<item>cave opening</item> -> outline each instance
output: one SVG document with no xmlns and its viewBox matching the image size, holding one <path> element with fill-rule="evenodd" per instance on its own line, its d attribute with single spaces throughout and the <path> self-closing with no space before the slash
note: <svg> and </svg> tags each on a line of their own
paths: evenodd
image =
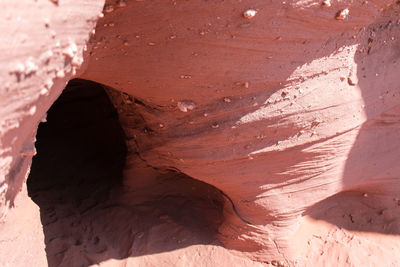
<svg viewBox="0 0 400 267">
<path fill-rule="evenodd" d="M 45 121 L 38 126 L 36 146 L 39 155 L 33 158 L 31 170 L 27 182 L 29 196 L 41 207 L 48 204 L 70 203 L 76 206 L 89 199 L 99 202 L 105 200 L 112 186 L 121 182 L 126 153 L 126 149 L 123 132 L 118 120 L 118 115 L 102 86 L 96 83 L 84 80 L 74 79 L 69 82 L 62 94 L 48 111 Z M 43 193 L 48 193 L 54 189 L 58 191 L 56 195 L 43 197 Z"/>
<path fill-rule="evenodd" d="M 224 199 L 219 190 L 208 184 L 199 181 L 178 172 L 155 172 L 154 182 L 146 187 L 126 186 L 123 176 L 127 158 L 132 157 L 126 147 L 125 136 L 118 117 L 118 113 L 111 102 L 103 86 L 97 83 L 80 79 L 74 79 L 69 82 L 61 95 L 48 111 L 47 121 L 40 124 L 38 128 L 36 145 L 37 155 L 33 158 L 31 170 L 27 181 L 28 193 L 31 198 L 39 207 L 45 239 L 46 253 L 49 266 L 87 266 L 99 263 L 108 259 L 121 259 L 173 250 L 192 245 L 203 244 L 221 245 L 218 238 L 218 228 L 223 220 Z"/>
</svg>

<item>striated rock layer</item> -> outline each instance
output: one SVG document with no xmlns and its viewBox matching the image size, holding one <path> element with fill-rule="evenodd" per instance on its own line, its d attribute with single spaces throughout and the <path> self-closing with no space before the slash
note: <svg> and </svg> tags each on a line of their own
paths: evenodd
<svg viewBox="0 0 400 267">
<path fill-rule="evenodd" d="M 185 257 L 192 251 L 204 255 L 206 265 L 225 264 L 210 259 L 216 255 L 230 265 L 244 255 L 256 262 L 243 259 L 242 265 L 271 263 L 284 266 L 397 266 L 400 259 L 395 253 L 399 248 L 399 168 L 397 162 L 400 153 L 397 133 L 399 118 L 399 88 L 400 8 L 396 1 L 297 1 L 167 1 L 107 1 L 84 54 L 79 56 L 102 3 L 82 3 L 63 7 L 64 2 L 47 8 L 69 10 L 78 17 L 71 24 L 55 23 L 64 31 L 65 41 L 45 43 L 36 51 L 24 46 L 23 37 L 17 46 L 26 54 L 11 53 L 20 62 L 1 66 L 1 83 L 6 86 L 1 92 L 1 160 L 3 215 L 9 208 L 24 182 L 34 148 L 32 139 L 39 119 L 59 95 L 69 78 L 76 77 L 101 84 L 116 109 L 126 139 L 127 153 L 122 183 L 111 189 L 108 199 L 89 210 L 89 217 L 108 218 L 98 205 L 121 207 L 131 206 L 134 214 L 144 212 L 132 207 L 139 203 L 147 212 L 142 221 L 124 213 L 110 213 L 116 220 L 104 219 L 116 229 L 121 238 L 110 239 L 108 244 L 131 241 L 124 220 L 130 220 L 146 235 L 154 230 L 166 240 L 175 236 L 171 230 L 184 226 L 195 231 L 176 230 L 191 241 L 184 246 L 167 245 L 163 248 L 140 243 L 118 247 L 119 252 L 95 248 L 96 257 L 85 251 L 68 248 L 52 264 L 76 264 L 66 259 L 89 258 L 84 264 L 152 264 L 159 260 L 171 265 L 187 266 L 201 259 Z M 165 194 L 173 196 L 161 213 L 150 213 L 163 206 L 154 200 Z M 60 63 L 50 68 L 46 60 L 39 61 L 41 52 Z M 141 222 L 151 222 L 168 221 L 152 228 L 139 227 Z M 173 263 L 160 254 L 149 255 L 164 251 L 179 259 Z M 194 210 L 175 213 L 187 202 Z M 102 232 L 102 227 L 94 224 L 92 230 Z M 88 4 L 84 15 L 78 6 Z M 4 20 L 19 19 L 10 13 Z M 68 26 L 77 35 L 71 40 Z M 48 262 L 50 240 L 46 243 Z M 3 9 L 13 11 L 19 8 L 12 6 Z M 10 35 L 23 30 L 7 30 Z M 149 244 L 157 238 L 149 234 Z M 192 218 L 203 218 L 195 225 Z M 61 225 L 52 232 L 63 231 Z M 45 82 L 55 77 L 50 86 Z M 230 249 L 235 255 L 229 254 L 224 248 Z M 31 42 L 38 45 L 41 38 Z"/>
</svg>

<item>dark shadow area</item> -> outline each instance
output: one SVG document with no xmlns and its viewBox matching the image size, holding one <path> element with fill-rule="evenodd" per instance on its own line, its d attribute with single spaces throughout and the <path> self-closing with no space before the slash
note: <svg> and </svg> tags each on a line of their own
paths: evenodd
<svg viewBox="0 0 400 267">
<path fill-rule="evenodd" d="M 360 88 L 364 104 L 360 109 L 366 116 L 367 120 L 357 128 L 358 133 L 347 159 L 343 173 L 343 186 L 346 191 L 335 195 L 316 204 L 306 213 L 316 219 L 323 220 L 349 230 L 400 235 L 400 166 L 398 162 L 400 158 L 400 144 L 399 140 L 400 122 L 400 75 L 400 41 L 399 37 L 400 24 L 398 20 L 400 13 L 399 5 L 393 5 L 387 10 L 372 24 L 367 28 L 359 46 L 355 59 L 357 66 L 357 86 Z"/>
<path fill-rule="evenodd" d="M 120 125 L 117 114 L 102 85 L 89 81 L 76 79 L 69 82 L 63 93 L 48 112 L 47 122 L 39 125 L 36 145 L 38 153 L 33 159 L 32 167 L 27 183 L 29 196 L 39 206 L 45 239 L 46 251 L 49 266 L 87 266 L 111 259 L 119 259 L 169 251 L 197 244 L 220 244 L 216 237 L 218 227 L 221 223 L 224 200 L 221 194 L 216 188 L 179 173 L 172 172 L 156 173 L 153 184 L 146 187 L 137 188 L 125 186 L 122 179 L 127 152 L 124 134 Z"/>
</svg>

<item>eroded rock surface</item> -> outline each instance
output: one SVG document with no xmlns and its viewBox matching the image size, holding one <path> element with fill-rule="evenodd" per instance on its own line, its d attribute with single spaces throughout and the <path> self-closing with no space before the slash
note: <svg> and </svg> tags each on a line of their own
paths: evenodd
<svg viewBox="0 0 400 267">
<path fill-rule="evenodd" d="M 187 200 L 193 208 L 209 207 L 193 214 L 209 211 L 200 227 L 199 235 L 189 231 L 184 234 L 206 258 L 215 255 L 209 249 L 215 245 L 217 254 L 228 263 L 245 256 L 257 262 L 246 261 L 241 264 L 268 264 L 297 266 L 368 265 L 397 266 L 400 259 L 392 252 L 399 249 L 398 199 L 399 149 L 397 134 L 399 110 L 399 7 L 396 1 L 256 1 L 252 3 L 232 1 L 195 1 L 107 1 L 90 42 L 77 77 L 102 84 L 116 109 L 126 138 L 127 157 L 121 186 L 110 189 L 110 197 L 99 205 L 130 206 L 136 215 L 135 198 L 145 202 L 146 217 L 132 221 L 140 229 L 142 221 L 152 221 L 154 226 L 139 230 L 148 233 L 159 229 L 165 239 L 174 236 L 169 230 L 191 225 L 193 218 L 176 223 L 187 214 L 184 210 L 175 217 L 152 212 L 158 196 L 169 193 L 175 196 L 163 204 L 181 207 Z M 50 97 L 42 100 L 41 89 L 46 83 L 38 78 L 46 75 L 39 72 L 45 64 L 28 57 L 12 68 L 7 65 L 1 75 L 9 89 L 2 91 L 3 114 L 1 171 L 4 175 L 3 192 L 14 197 L 24 181 L 24 173 L 30 163 L 32 141 L 28 137 L 33 137 L 38 119 L 57 97 L 65 83 L 73 75 L 73 66 L 82 62 L 70 54 L 82 48 L 85 37 L 75 38 L 82 45 L 75 48 L 69 40 L 54 58 L 67 59 L 64 79 L 56 67 L 56 82 L 49 91 Z M 148 254 L 165 251 L 178 257 L 177 264 L 189 264 L 184 256 L 191 248 L 171 245 L 155 250 L 142 248 L 146 243 L 139 243 L 112 250 L 96 251 L 96 255 L 69 248 L 54 264 L 73 264 L 62 259 L 90 258 L 85 264 L 151 264 L 164 256 Z M 204 190 L 198 190 L 199 198 L 193 199 L 188 187 L 200 181 L 213 188 L 214 202 L 209 200 Z M 117 219 L 114 228 L 127 228 L 118 218 L 130 217 L 124 211 L 122 216 L 116 208 L 110 214 Z M 106 217 L 101 208 L 95 207 L 88 212 L 85 218 Z M 124 231 L 117 232 L 125 242 L 132 241 Z M 86 35 L 94 21 L 86 20 L 84 28 Z M 103 244 L 108 248 L 117 242 L 112 238 Z M 165 224 L 152 216 L 172 219 Z M 94 233 L 103 227 L 91 224 Z M 29 84 L 29 96 L 21 94 Z M 197 180 L 180 180 L 188 176 Z M 231 249 L 235 256 L 228 253 L 225 248 Z M 204 260 L 211 266 L 216 262 Z M 181 194 L 183 202 L 175 198 Z M 137 251 L 147 251 L 140 256 Z"/>
</svg>

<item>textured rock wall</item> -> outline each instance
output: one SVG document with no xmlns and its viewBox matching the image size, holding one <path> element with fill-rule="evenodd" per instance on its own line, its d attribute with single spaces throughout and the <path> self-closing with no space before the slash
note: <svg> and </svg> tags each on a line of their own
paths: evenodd
<svg viewBox="0 0 400 267">
<path fill-rule="evenodd" d="M 0 176 L 3 215 L 9 209 L 22 185 L 34 151 L 33 140 L 38 122 L 78 67 L 84 58 L 84 67 L 76 76 L 101 83 L 122 92 L 111 97 L 120 114 L 120 119 L 128 138 L 129 149 L 149 165 L 161 169 L 177 169 L 188 175 L 217 187 L 233 200 L 237 213 L 226 208 L 224 222 L 220 228 L 220 238 L 225 246 L 247 253 L 250 257 L 263 261 L 273 258 L 288 265 L 326 264 L 335 260 L 342 264 L 362 264 L 363 259 L 372 260 L 358 250 L 356 244 L 374 253 L 373 262 L 395 263 L 397 259 L 390 256 L 399 232 L 397 220 L 398 178 L 398 108 L 399 8 L 396 1 L 325 1 L 323 6 L 319 1 L 251 1 L 188 1 L 137 1 L 107 2 L 89 45 L 87 57 L 82 57 L 82 50 L 103 3 L 64 1 L 55 4 L 49 1 L 3 4 L 2 31 L 5 35 L 0 50 L 10 52 L 1 54 L 0 79 L 1 88 L 0 109 Z M 377 236 L 354 233 L 358 231 L 383 234 L 382 244 L 374 245 Z M 254 17 L 248 19 L 242 14 L 249 9 L 253 10 Z M 336 241 L 344 243 L 354 239 L 354 244 L 339 246 Z M 331 250 L 329 256 L 322 257 L 327 247 Z M 130 180 L 130 171 L 126 170 L 126 182 Z"/>
<path fill-rule="evenodd" d="M 396 123 L 386 121 L 395 117 L 399 81 L 396 77 L 398 37 L 398 6 L 392 1 L 333 1 L 324 5 L 317 1 L 254 1 L 250 3 L 231 1 L 216 2 L 192 1 L 155 1 L 150 4 L 146 2 L 133 2 L 122 8 L 115 8 L 100 20 L 90 46 L 92 51 L 86 72 L 81 76 L 102 83 L 126 93 L 113 98 L 129 140 L 129 146 L 150 165 L 159 168 L 176 168 L 190 176 L 214 185 L 231 197 L 241 218 L 231 212 L 220 229 L 223 242 L 228 247 L 250 252 L 251 257 L 266 259 L 272 257 L 292 262 L 298 250 L 291 237 L 298 227 L 301 215 L 318 202 L 345 190 L 356 190 L 360 196 L 379 187 L 386 194 L 391 193 L 386 188 L 399 188 L 395 178 L 399 171 L 393 161 L 397 156 L 395 132 L 385 127 L 369 128 L 375 121 L 395 127 Z M 257 12 L 250 20 L 242 14 L 250 8 Z M 390 173 L 388 178 L 380 179 Z"/>
<path fill-rule="evenodd" d="M 0 171 L 2 214 L 12 205 L 15 197 L 22 185 L 32 157 L 35 153 L 34 142 L 36 130 L 39 121 L 44 118 L 47 110 L 59 95 L 69 79 L 76 75 L 76 71 L 83 61 L 83 52 L 92 29 L 95 25 L 104 4 L 100 1 L 44 1 L 21 1 L 10 3 L 2 2 L 0 7 L 2 11 L 1 22 L 2 41 L 0 47 L 2 53 L 0 57 L 1 64 L 0 69 L 0 115 L 1 119 L 0 130 L 1 141 L 0 154 Z"/>
<path fill-rule="evenodd" d="M 1 1 L 0 6 L 1 11 L 0 22 L 0 137 L 0 215 L 1 219 L 0 236 L 0 261 L 2 266 L 25 266 L 29 264 L 33 266 L 46 266 L 43 237 L 38 208 L 28 197 L 25 182 L 28 174 L 32 156 L 36 154 L 34 145 L 37 126 L 41 120 L 45 118 L 47 110 L 60 94 L 69 79 L 75 75 L 83 60 L 83 53 L 86 43 L 102 9 L 104 3 L 100 1 L 82 1 L 64 0 L 58 1 L 39 0 L 35 1 Z"/>
</svg>

